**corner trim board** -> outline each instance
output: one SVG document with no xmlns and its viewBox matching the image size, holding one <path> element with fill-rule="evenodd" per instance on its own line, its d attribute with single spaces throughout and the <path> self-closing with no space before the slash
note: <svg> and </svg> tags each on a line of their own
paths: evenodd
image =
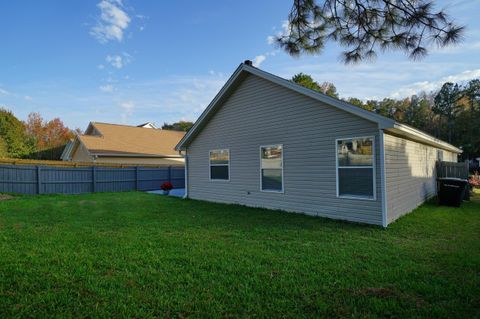
<svg viewBox="0 0 480 319">
<path fill-rule="evenodd" d="M 381 186 L 381 190 L 382 212 L 382 225 L 385 229 L 388 225 L 388 220 L 387 215 L 388 213 L 387 208 L 386 183 L 386 178 L 385 155 L 384 133 L 382 129 L 379 129 L 379 138 L 380 150 L 379 148 L 380 156 L 380 166 Z"/>
</svg>

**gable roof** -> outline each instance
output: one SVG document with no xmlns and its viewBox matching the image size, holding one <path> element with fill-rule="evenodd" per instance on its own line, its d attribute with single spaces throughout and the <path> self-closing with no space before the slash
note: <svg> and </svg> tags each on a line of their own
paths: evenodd
<svg viewBox="0 0 480 319">
<path fill-rule="evenodd" d="M 174 149 L 183 150 L 189 144 L 202 129 L 221 106 L 222 104 L 247 75 L 254 75 L 271 82 L 331 106 L 378 124 L 379 129 L 383 129 L 388 132 L 401 135 L 408 138 L 412 138 L 420 142 L 458 153 L 462 153 L 462 150 L 452 145 L 431 136 L 426 133 L 403 124 L 398 123 L 394 120 L 366 110 L 346 102 L 307 88 L 293 82 L 254 67 L 246 63 L 242 63 L 235 71 L 197 120 L 193 126 L 189 131 L 180 141 Z"/>
<path fill-rule="evenodd" d="M 158 129 L 154 123 L 152 122 L 148 122 L 138 125 L 137 126 L 137 127 L 150 128 Z"/>
<path fill-rule="evenodd" d="M 86 148 L 91 155 L 104 156 L 128 156 L 151 157 L 181 157 L 175 150 L 175 146 L 185 134 L 184 132 L 157 129 L 107 123 L 91 122 L 86 131 L 87 134 L 77 136 L 78 141 Z"/>
</svg>

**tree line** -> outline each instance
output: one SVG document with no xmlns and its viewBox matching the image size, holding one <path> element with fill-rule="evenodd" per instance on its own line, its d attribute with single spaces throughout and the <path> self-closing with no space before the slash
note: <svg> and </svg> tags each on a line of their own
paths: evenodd
<svg viewBox="0 0 480 319">
<path fill-rule="evenodd" d="M 10 111 L 0 107 L 0 158 L 22 158 L 52 160 L 59 159 L 67 142 L 75 137 L 75 132 L 80 133 L 79 129 L 74 131 L 65 126 L 63 122 L 58 118 L 50 120 L 44 120 L 39 113 L 30 113 L 26 121 L 21 121 Z"/>
<path fill-rule="evenodd" d="M 401 99 L 385 98 L 381 100 L 369 100 L 365 101 L 354 97 L 342 99 L 349 103 L 362 108 L 393 119 L 421 130 L 437 138 L 447 141 L 463 149 L 462 159 L 470 159 L 480 157 L 480 79 L 474 79 L 464 83 L 445 82 L 438 91 L 428 93 L 424 92 Z M 319 84 L 309 75 L 300 73 L 292 77 L 292 81 L 306 87 L 328 95 L 335 98 L 340 98 L 334 84 L 327 82 Z"/>
</svg>

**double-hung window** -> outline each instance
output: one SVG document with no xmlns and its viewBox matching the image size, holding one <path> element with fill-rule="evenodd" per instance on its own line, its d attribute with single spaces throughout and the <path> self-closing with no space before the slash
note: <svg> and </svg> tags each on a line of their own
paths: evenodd
<svg viewBox="0 0 480 319">
<path fill-rule="evenodd" d="M 375 160 L 374 151 L 374 137 L 360 137 L 358 138 L 338 139 L 336 143 L 337 179 L 337 196 L 342 197 L 347 197 L 369 199 L 375 199 L 375 177 L 374 164 Z"/>
<path fill-rule="evenodd" d="M 211 150 L 209 154 L 210 168 L 210 180 L 218 180 L 229 181 L 229 169 L 230 155 L 228 149 L 221 149 L 217 150 Z"/>
<path fill-rule="evenodd" d="M 283 145 L 272 145 L 268 146 L 260 146 L 261 178 L 261 191 L 279 192 L 283 192 Z"/>
</svg>

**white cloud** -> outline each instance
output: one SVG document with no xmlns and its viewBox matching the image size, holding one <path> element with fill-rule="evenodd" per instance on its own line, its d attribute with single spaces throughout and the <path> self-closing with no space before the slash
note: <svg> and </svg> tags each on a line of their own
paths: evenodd
<svg viewBox="0 0 480 319">
<path fill-rule="evenodd" d="M 114 90 L 114 86 L 110 84 L 105 84 L 107 85 L 103 85 L 98 88 L 103 92 L 108 93 L 112 93 Z"/>
<path fill-rule="evenodd" d="M 122 55 L 107 55 L 106 59 L 105 59 L 107 63 L 108 63 L 112 66 L 118 69 L 120 69 L 131 62 L 131 55 L 128 55 L 130 54 L 124 52 Z"/>
<path fill-rule="evenodd" d="M 134 101 L 129 100 L 129 101 L 122 102 L 120 105 L 122 109 L 123 109 L 127 112 L 131 113 L 133 110 L 135 106 L 133 102 Z"/>
<path fill-rule="evenodd" d="M 255 57 L 253 61 L 253 66 L 258 67 L 260 67 L 261 63 L 266 60 L 266 55 L 259 55 Z"/>
<path fill-rule="evenodd" d="M 128 117 L 132 115 L 135 107 L 135 104 L 132 102 L 134 101 L 128 100 L 130 101 L 125 101 L 121 103 L 120 102 L 120 106 L 123 110 L 123 114 L 122 112 L 121 116 L 123 123 L 126 123 L 128 119 Z"/>
<path fill-rule="evenodd" d="M 120 43 L 123 39 L 124 33 L 131 21 L 131 19 L 125 11 L 121 0 L 102 0 L 96 5 L 100 10 L 100 16 L 96 25 L 91 29 L 90 34 L 96 38 L 101 43 L 105 43 L 111 40 L 116 40 Z"/>
<path fill-rule="evenodd" d="M 407 97 L 422 92 L 430 92 L 434 91 L 438 89 L 446 82 L 451 82 L 455 83 L 470 80 L 476 78 L 480 78 L 480 68 L 475 70 L 469 70 L 456 74 L 443 77 L 436 81 L 424 81 L 416 82 L 412 84 L 404 86 L 397 90 L 393 91 L 390 95 L 390 97 L 395 98 Z"/>
<path fill-rule="evenodd" d="M 102 70 L 106 67 L 102 64 L 99 64 L 97 67 L 98 69 Z"/>
<path fill-rule="evenodd" d="M 401 57 L 396 59 L 387 59 L 383 58 L 374 63 L 364 63 L 356 65 L 345 65 L 341 63 L 319 62 L 317 58 L 310 57 L 303 59 L 309 62 L 302 61 L 285 64 L 268 71 L 288 79 L 294 75 L 301 72 L 311 75 L 318 82 L 328 81 L 335 84 L 341 97 L 355 97 L 363 100 L 372 97 L 407 96 L 412 92 L 416 94 L 421 87 L 408 92 L 396 92 L 419 82 L 442 82 L 451 74 L 459 74 L 465 70 L 478 70 L 478 63 L 466 61 L 461 61 L 456 58 L 449 61 L 432 61 L 428 60 L 420 62 L 400 61 Z"/>
<path fill-rule="evenodd" d="M 430 53 L 435 54 L 454 54 L 465 53 L 469 52 L 473 53 L 477 51 L 480 51 L 480 41 L 466 41 L 456 45 L 454 45 L 441 48 L 437 47 L 434 47 L 430 49 Z"/>
<path fill-rule="evenodd" d="M 276 33 L 275 35 L 271 35 L 267 37 L 267 43 L 270 45 L 274 45 L 276 41 L 276 38 L 279 37 L 288 36 L 286 35 L 290 34 L 290 24 L 288 20 L 283 20 L 281 26 L 282 26 L 282 30 L 277 32 Z M 278 28 L 274 27 L 273 29 L 274 31 Z"/>
<path fill-rule="evenodd" d="M 225 75 L 215 72 L 215 74 L 184 76 L 170 76 L 159 80 L 143 82 L 137 82 L 129 84 L 129 88 L 124 90 L 125 85 L 121 85 L 118 90 L 121 100 L 119 101 L 135 101 L 134 107 L 129 108 L 128 104 L 121 107 L 125 114 L 120 114 L 122 120 L 132 122 L 136 118 L 135 122 L 148 121 L 156 121 L 160 123 L 177 121 L 182 118 L 194 121 L 207 106 L 225 83 L 226 79 Z M 125 92 L 129 92 L 127 96 L 122 96 Z M 126 114 L 126 109 L 130 110 L 130 114 Z"/>
<path fill-rule="evenodd" d="M 146 27 L 146 23 L 145 22 L 148 18 L 147 16 L 138 14 L 138 15 L 135 16 L 135 20 L 137 20 L 138 28 L 139 31 L 144 31 Z"/>
<path fill-rule="evenodd" d="M 106 61 L 114 67 L 119 69 L 123 67 L 122 57 L 118 55 L 112 55 L 114 56 L 109 55 L 106 57 Z"/>
<path fill-rule="evenodd" d="M 26 95 L 24 97 L 25 100 L 30 101 L 34 98 L 30 97 L 32 96 Z"/>
<path fill-rule="evenodd" d="M 269 52 L 255 56 L 255 57 L 252 62 L 254 67 L 260 67 L 260 66 L 267 58 L 268 57 L 274 57 L 279 52 L 278 48 L 277 50 L 273 50 Z"/>
<path fill-rule="evenodd" d="M 0 94 L 5 95 L 9 95 L 10 93 L 10 92 L 4 89 L 0 88 Z"/>
</svg>

